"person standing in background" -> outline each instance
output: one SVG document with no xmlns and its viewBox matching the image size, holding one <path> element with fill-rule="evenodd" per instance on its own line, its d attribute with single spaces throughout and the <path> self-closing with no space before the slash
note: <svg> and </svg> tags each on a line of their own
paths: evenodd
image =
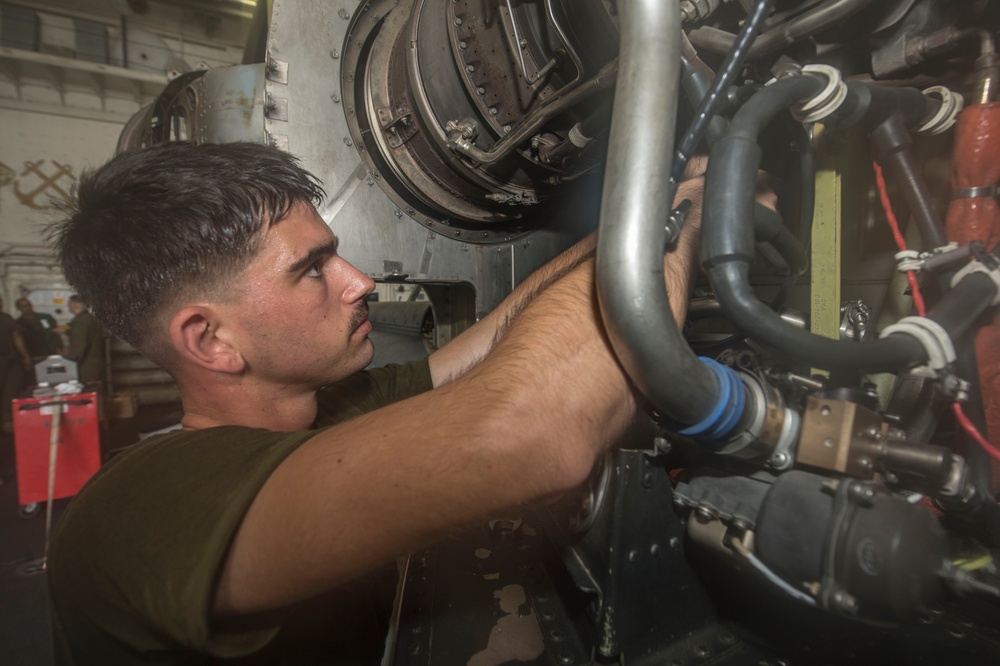
<svg viewBox="0 0 1000 666">
<path fill-rule="evenodd" d="M 12 429 L 11 401 L 16 398 L 20 389 L 23 375 L 22 370 L 31 368 L 32 360 L 19 328 L 12 316 L 0 311 L 0 429 L 5 433 L 10 433 Z M 0 310 L 3 305 L 3 301 L 0 297 Z"/>
<path fill-rule="evenodd" d="M 69 326 L 69 355 L 75 358 L 78 364 L 79 380 L 84 384 L 102 380 L 104 361 L 104 340 L 103 329 L 99 320 L 89 310 L 86 304 L 77 294 L 70 296 L 68 306 L 74 317 Z"/>
<path fill-rule="evenodd" d="M 45 313 L 36 313 L 31 302 L 26 298 L 21 298 L 16 301 L 16 307 L 22 314 L 16 321 L 29 353 L 32 358 L 43 357 L 59 353 L 62 346 L 56 330 L 57 325 L 53 317 Z"/>
</svg>

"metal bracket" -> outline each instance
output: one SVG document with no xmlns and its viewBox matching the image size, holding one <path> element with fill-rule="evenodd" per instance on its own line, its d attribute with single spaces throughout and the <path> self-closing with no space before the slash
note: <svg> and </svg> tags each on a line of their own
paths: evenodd
<svg viewBox="0 0 1000 666">
<path fill-rule="evenodd" d="M 274 58 L 268 54 L 265 66 L 265 76 L 267 80 L 287 85 L 288 81 L 288 63 Z"/>
</svg>

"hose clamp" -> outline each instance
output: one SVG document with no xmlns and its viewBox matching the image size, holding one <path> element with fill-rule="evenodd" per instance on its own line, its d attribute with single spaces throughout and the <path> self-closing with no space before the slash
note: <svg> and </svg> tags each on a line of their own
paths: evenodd
<svg viewBox="0 0 1000 666">
<path fill-rule="evenodd" d="M 906 334 L 916 339 L 924 349 L 928 357 L 927 366 L 936 371 L 942 370 L 956 360 L 957 356 L 954 345 L 948 333 L 940 324 L 926 317 L 914 316 L 908 316 L 885 328 L 878 337 L 885 338 L 894 334 Z"/>
<path fill-rule="evenodd" d="M 974 241 L 961 247 L 957 242 L 951 242 L 926 252 L 919 252 L 915 250 L 905 250 L 898 252 L 894 255 L 897 263 L 898 272 L 921 271 L 931 271 L 943 268 L 964 260 L 973 255 L 978 249 L 983 247 L 981 243 Z"/>
<path fill-rule="evenodd" d="M 923 263 L 920 252 L 916 250 L 909 250 L 909 249 L 895 253 L 894 258 L 897 264 L 897 271 L 901 272 L 920 271 L 923 267 Z"/>
<path fill-rule="evenodd" d="M 925 96 L 938 98 L 941 102 L 940 108 L 930 119 L 916 130 L 919 133 L 935 135 L 945 132 L 955 124 L 958 115 L 964 105 L 964 101 L 961 95 L 943 86 L 932 86 L 922 91 Z"/>
<path fill-rule="evenodd" d="M 997 185 L 973 187 L 967 188 L 957 188 L 952 190 L 952 200 L 963 199 L 986 198 L 991 198 L 1000 196 L 1000 184 Z"/>
<path fill-rule="evenodd" d="M 814 64 L 804 66 L 801 71 L 803 75 L 814 74 L 827 78 L 827 85 L 818 95 L 803 103 L 792 107 L 792 113 L 801 123 L 815 123 L 827 117 L 836 111 L 844 101 L 847 95 L 847 87 L 842 78 L 841 72 L 837 68 L 827 65 Z"/>
<path fill-rule="evenodd" d="M 1000 266 L 995 265 L 991 267 L 978 260 L 973 260 L 953 275 L 950 286 L 953 288 L 963 279 L 967 276 L 974 273 L 981 273 L 987 275 L 994 283 L 996 287 L 996 292 L 990 306 L 995 306 L 1000 304 Z"/>
<path fill-rule="evenodd" d="M 747 390 L 736 372 L 712 359 L 705 357 L 698 357 L 702 364 L 714 374 L 719 382 L 720 395 L 708 416 L 700 422 L 678 431 L 679 434 L 702 440 L 718 440 L 730 435 L 742 417 L 747 397 Z"/>
</svg>

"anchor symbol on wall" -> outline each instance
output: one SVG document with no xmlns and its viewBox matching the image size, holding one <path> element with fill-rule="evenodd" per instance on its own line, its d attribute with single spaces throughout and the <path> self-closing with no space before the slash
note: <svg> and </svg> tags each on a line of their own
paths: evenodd
<svg viewBox="0 0 1000 666">
<path fill-rule="evenodd" d="M 56 194 L 65 199 L 69 199 L 69 193 L 59 185 L 59 180 L 68 175 L 72 182 L 76 179 L 73 173 L 72 166 L 61 164 L 52 159 L 52 164 L 56 166 L 56 171 L 50 175 L 43 172 L 41 166 L 45 163 L 45 159 L 32 162 L 26 160 L 24 171 L 20 174 L 21 179 L 14 182 L 14 193 L 23 205 L 38 210 L 48 210 L 52 207 L 45 198 L 42 203 L 35 202 L 38 196 L 50 189 L 54 190 Z M 29 192 L 22 191 L 20 185 L 24 176 L 34 175 L 41 181 L 39 185 Z"/>
</svg>

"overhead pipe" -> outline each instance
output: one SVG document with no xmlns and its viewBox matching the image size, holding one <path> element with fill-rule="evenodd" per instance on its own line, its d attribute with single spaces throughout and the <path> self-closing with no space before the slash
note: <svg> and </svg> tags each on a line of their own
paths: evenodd
<svg viewBox="0 0 1000 666">
<path fill-rule="evenodd" d="M 874 0 L 830 0 L 815 9 L 799 16 L 761 34 L 749 50 L 747 57 L 752 59 L 778 51 L 794 43 L 835 25 L 869 5 Z M 729 51 L 737 41 L 737 35 L 709 26 L 703 26 L 689 31 L 689 38 L 696 47 L 716 53 L 723 54 Z"/>
<path fill-rule="evenodd" d="M 700 362 L 685 342 L 673 317 L 664 282 L 663 258 L 666 236 L 663 221 L 671 207 L 676 188 L 670 182 L 677 104 L 676 90 L 680 76 L 680 14 L 678 1 L 629 0 L 619 3 L 620 54 L 601 208 L 596 263 L 596 284 L 601 313 L 614 352 L 638 389 L 660 413 L 682 424 L 699 424 L 711 415 L 728 384 L 711 367 Z"/>
</svg>

